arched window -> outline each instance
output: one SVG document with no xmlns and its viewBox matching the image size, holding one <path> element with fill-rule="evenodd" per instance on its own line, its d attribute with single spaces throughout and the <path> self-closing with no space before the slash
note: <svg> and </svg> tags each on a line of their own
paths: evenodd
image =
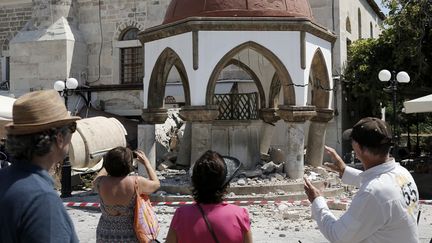
<svg viewBox="0 0 432 243">
<path fill-rule="evenodd" d="M 346 19 L 346 31 L 350 33 L 351 33 L 351 26 L 350 19 L 348 16 Z"/>
<path fill-rule="evenodd" d="M 139 30 L 136 28 L 129 28 L 123 32 L 119 39 L 120 42 L 125 42 L 125 45 L 122 45 L 120 52 L 120 83 L 125 84 L 142 83 L 143 77 L 143 63 L 144 59 L 143 54 L 143 50 L 142 46 L 136 46 L 137 41 L 137 37 Z M 130 41 L 135 44 L 130 45 L 126 45 Z"/>
<path fill-rule="evenodd" d="M 370 38 L 373 38 L 373 25 L 371 21 L 370 24 Z"/>
<path fill-rule="evenodd" d="M 358 12 L 358 38 L 361 39 L 362 37 L 362 27 L 361 12 L 359 7 Z"/>
</svg>

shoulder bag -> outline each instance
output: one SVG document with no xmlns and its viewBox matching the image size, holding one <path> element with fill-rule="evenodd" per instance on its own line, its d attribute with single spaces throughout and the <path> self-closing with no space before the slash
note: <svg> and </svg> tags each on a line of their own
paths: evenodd
<svg viewBox="0 0 432 243">
<path fill-rule="evenodd" d="M 157 237 L 160 230 L 159 223 L 148 196 L 144 194 L 139 193 L 137 180 L 135 180 L 135 185 L 136 201 L 134 213 L 134 228 L 137 238 L 140 243 L 145 243 L 158 242 Z"/>
</svg>

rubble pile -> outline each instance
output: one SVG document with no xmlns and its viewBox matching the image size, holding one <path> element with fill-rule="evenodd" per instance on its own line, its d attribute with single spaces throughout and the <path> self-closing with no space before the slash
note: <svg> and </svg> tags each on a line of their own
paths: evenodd
<svg viewBox="0 0 432 243">
<path fill-rule="evenodd" d="M 288 195 L 303 193 L 303 178 L 297 179 L 288 178 L 284 170 L 286 159 L 284 152 L 280 149 L 274 148 L 270 148 L 267 154 L 261 154 L 261 158 L 260 162 L 256 164 L 255 168 L 250 170 L 241 170 L 231 182 L 228 190 L 227 199 L 234 198 L 249 200 L 256 197 L 267 198 L 288 198 Z M 162 154 L 157 159 L 156 167 L 158 176 L 161 182 L 161 190 L 158 191 L 157 196 L 164 196 L 170 195 L 179 196 L 187 194 L 191 186 L 189 167 L 176 164 L 178 154 L 184 132 L 184 123 L 178 115 L 178 109 L 168 109 L 168 118 L 164 124 L 161 124 L 156 127 L 156 139 L 160 147 L 156 154 Z M 305 164 L 305 176 L 310 180 L 321 184 L 320 190 L 331 189 L 345 189 L 342 197 L 349 196 L 351 188 L 346 188 L 342 186 L 337 173 L 328 172 L 325 168 L 319 167 L 315 168 Z M 286 214 L 285 217 L 293 217 L 292 212 Z M 295 185 L 292 187 L 283 187 L 286 185 Z M 244 187 L 246 190 L 239 190 Z M 183 190 L 178 188 L 183 186 Z"/>
</svg>

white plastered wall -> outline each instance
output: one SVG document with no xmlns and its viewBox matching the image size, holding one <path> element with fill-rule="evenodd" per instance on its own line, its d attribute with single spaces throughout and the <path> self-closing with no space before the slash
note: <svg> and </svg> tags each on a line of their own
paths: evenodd
<svg viewBox="0 0 432 243">
<path fill-rule="evenodd" d="M 308 81 L 310 71 L 315 52 L 320 49 L 323 55 L 326 65 L 329 83 L 329 87 L 333 89 L 333 81 L 331 76 L 332 72 L 331 68 L 332 64 L 331 60 L 332 56 L 331 51 L 332 44 L 327 41 L 310 34 L 306 34 L 306 66 L 305 73 L 306 71 L 305 80 L 306 84 Z M 308 89 L 306 87 L 304 90 L 304 97 L 307 97 L 308 93 Z M 331 108 L 332 101 L 332 97 L 330 94 L 329 101 L 329 107 L 327 108 Z M 306 103 L 302 104 L 306 106 Z M 305 103 L 307 100 L 305 98 Z"/>
<path fill-rule="evenodd" d="M 264 35 L 262 31 L 238 31 L 234 32 L 230 31 L 204 31 L 199 33 L 199 62 L 200 60 L 199 76 L 204 80 L 208 80 L 217 63 L 232 49 L 246 42 L 254 42 L 266 48 L 276 56 L 286 68 L 289 73 L 292 80 L 295 84 L 303 85 L 305 73 L 300 68 L 300 33 L 291 31 L 266 31 Z M 202 97 L 196 97 L 198 102 L 205 102 L 205 92 L 200 94 L 194 94 Z M 300 97 L 296 95 L 296 103 L 299 104 L 303 103 L 304 97 Z"/>
<path fill-rule="evenodd" d="M 147 108 L 148 104 L 148 92 L 151 75 L 154 68 L 156 62 L 160 55 L 166 48 L 171 48 L 179 56 L 185 67 L 188 78 L 190 83 L 191 91 L 191 95 L 194 95 L 196 89 L 193 85 L 192 80 L 196 80 L 195 75 L 192 64 L 192 32 L 182 34 L 162 39 L 150 42 L 144 44 L 145 59 L 144 80 L 144 108 Z"/>
<path fill-rule="evenodd" d="M 264 33 L 260 31 L 199 31 L 198 46 L 198 52 L 199 68 L 193 71 L 192 62 L 192 33 L 190 32 L 146 43 L 144 44 L 145 51 L 144 102 L 144 107 L 147 108 L 148 91 L 151 74 L 154 68 L 155 63 L 162 52 L 167 48 L 171 48 L 180 58 L 184 64 L 189 81 L 192 106 L 205 105 L 206 97 L 206 91 L 210 76 L 218 63 L 229 51 L 242 44 L 248 42 L 254 42 L 266 48 L 276 56 L 286 68 L 292 80 L 295 85 L 300 85 L 305 87 L 294 86 L 296 97 L 296 105 L 302 106 L 306 105 L 307 97 L 307 88 L 310 66 L 314 54 L 317 48 L 321 48 L 326 62 L 329 75 L 331 74 L 331 43 L 309 34 L 306 35 L 306 58 L 307 68 L 303 70 L 300 63 L 300 32 L 294 31 L 268 31 Z"/>
</svg>

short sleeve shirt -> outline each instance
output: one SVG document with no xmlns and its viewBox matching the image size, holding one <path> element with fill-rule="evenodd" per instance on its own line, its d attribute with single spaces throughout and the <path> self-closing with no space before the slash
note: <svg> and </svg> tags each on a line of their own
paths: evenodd
<svg viewBox="0 0 432 243">
<path fill-rule="evenodd" d="M 247 209 L 235 205 L 224 203 L 220 203 L 218 204 L 200 204 L 204 211 L 217 237 L 219 242 L 243 243 L 243 235 L 250 230 L 250 219 Z M 195 204 L 178 208 L 175 213 L 170 226 L 176 233 L 178 243 L 191 243 L 214 242 L 213 238 L 198 207 Z"/>
<path fill-rule="evenodd" d="M 39 243 L 60 242 L 79 242 L 72 222 L 63 205 L 62 201 L 53 188 L 53 181 L 47 171 L 37 166 L 28 163 L 22 162 L 0 170 L 0 242 L 28 242 Z"/>
</svg>

